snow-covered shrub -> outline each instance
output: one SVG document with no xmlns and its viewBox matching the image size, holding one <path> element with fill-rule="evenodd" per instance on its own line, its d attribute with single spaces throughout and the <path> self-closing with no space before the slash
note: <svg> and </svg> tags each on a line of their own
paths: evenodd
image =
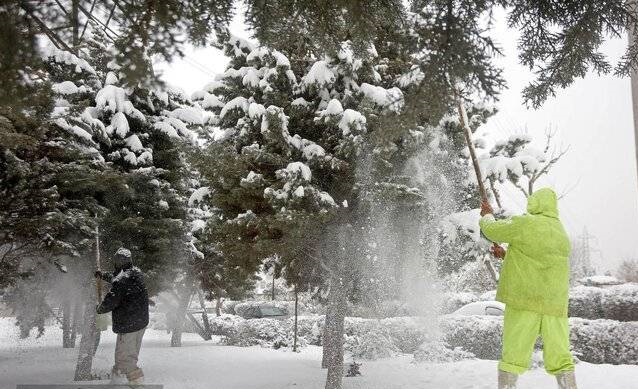
<svg viewBox="0 0 638 392">
<path fill-rule="evenodd" d="M 501 350 L 502 328 L 503 319 L 501 317 L 485 316 L 449 316 L 442 319 L 440 328 L 444 335 L 443 339 L 450 347 L 459 347 L 468 352 L 472 353 L 478 358 L 496 360 L 500 358 Z"/>
<path fill-rule="evenodd" d="M 570 318 L 571 334 L 570 338 L 573 351 L 580 360 L 593 363 L 638 364 L 638 322 L 622 322 L 604 319 L 592 320 L 577 318 Z M 459 316 L 457 317 L 446 317 L 441 320 L 441 329 L 444 334 L 443 341 L 453 347 L 460 347 L 465 351 L 473 353 L 477 358 L 497 360 L 501 357 L 502 317 L 476 316 L 467 317 Z M 540 338 L 536 345 L 537 350 L 543 346 Z"/>
<path fill-rule="evenodd" d="M 225 314 L 215 317 L 209 317 L 209 321 L 211 329 L 213 335 L 221 335 L 226 336 L 232 334 L 237 328 L 237 324 L 243 321 L 244 319 L 238 316 L 229 314 Z"/>
<path fill-rule="evenodd" d="M 236 315 L 235 314 L 235 307 L 240 301 L 229 300 L 225 300 L 222 305 L 222 312 L 226 314 Z"/>
<path fill-rule="evenodd" d="M 436 328 L 431 326 L 432 322 L 425 318 L 411 317 L 397 317 L 381 319 L 368 319 L 349 317 L 345 319 L 344 330 L 346 337 L 350 339 L 348 346 L 354 355 L 366 355 L 368 359 L 394 355 L 398 353 L 413 353 L 422 343 L 428 337 L 432 336 Z M 375 343 L 373 336 L 384 336 Z"/>
<path fill-rule="evenodd" d="M 569 313 L 570 317 L 578 317 L 588 319 L 608 319 L 622 321 L 638 321 L 638 284 L 632 283 L 603 287 L 578 286 L 570 290 L 569 309 Z"/>
<path fill-rule="evenodd" d="M 609 288 L 604 289 L 601 299 L 601 305 L 603 312 L 603 318 L 608 319 L 622 321 L 638 321 L 638 284 L 634 283 L 627 283 L 608 287 Z"/>
<path fill-rule="evenodd" d="M 447 314 L 451 313 L 465 305 L 479 300 L 478 296 L 472 293 L 466 292 L 449 292 L 443 294 L 441 299 L 440 314 Z"/>
<path fill-rule="evenodd" d="M 582 286 L 578 286 L 571 289 L 569 295 L 569 317 L 578 317 L 588 319 L 601 319 L 603 314 L 602 310 L 601 301 L 603 289 L 595 287 Z"/>
<path fill-rule="evenodd" d="M 314 345 L 322 345 L 323 339 L 323 330 L 325 322 L 325 315 L 319 316 L 300 316 L 298 319 L 298 336 L 303 337 L 307 344 Z M 289 321 L 292 329 L 294 320 L 290 319 Z"/>
<path fill-rule="evenodd" d="M 249 346 L 258 345 L 278 349 L 282 347 L 292 347 L 293 343 L 293 336 L 292 331 L 287 324 L 279 320 L 264 318 L 266 319 L 257 319 L 243 320 L 234 325 L 228 332 L 224 340 L 226 344 L 234 346 Z M 305 345 L 305 341 L 302 337 L 297 343 L 301 346 Z"/>
<path fill-rule="evenodd" d="M 399 348 L 394 344 L 392 340 L 380 327 L 369 331 L 361 336 L 353 335 L 347 335 L 346 337 L 345 348 L 346 352 L 350 352 L 355 359 L 375 360 L 394 356 L 400 352 Z"/>
<path fill-rule="evenodd" d="M 588 320 L 576 318 L 570 319 L 571 329 L 571 341 L 573 350 L 579 354 L 579 359 L 587 362 L 596 363 L 625 364 L 638 364 L 638 322 L 621 322 L 613 320 Z"/>
<path fill-rule="evenodd" d="M 432 319 L 419 317 L 395 317 L 378 320 L 382 331 L 389 336 L 393 343 L 401 353 L 412 353 L 419 348 L 426 338 L 433 338 L 437 327 L 432 325 Z"/>
<path fill-rule="evenodd" d="M 474 359 L 475 355 L 469 352 L 464 351 L 462 348 L 458 347 L 452 348 L 446 343 L 439 341 L 427 341 L 420 346 L 414 353 L 414 362 L 434 362 L 438 363 L 443 362 L 454 362 L 466 359 Z"/>
<path fill-rule="evenodd" d="M 368 332 L 372 330 L 376 327 L 378 323 L 378 319 L 369 319 L 357 317 L 346 317 L 344 321 L 344 334 L 346 335 L 361 336 Z"/>
</svg>

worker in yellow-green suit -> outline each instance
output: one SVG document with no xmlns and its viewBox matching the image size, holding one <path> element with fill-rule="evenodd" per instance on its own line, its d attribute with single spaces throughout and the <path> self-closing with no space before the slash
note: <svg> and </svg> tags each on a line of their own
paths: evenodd
<svg viewBox="0 0 638 392">
<path fill-rule="evenodd" d="M 556 193 L 548 188 L 542 188 L 528 197 L 527 214 L 503 220 L 496 220 L 488 203 L 482 202 L 480 227 L 485 237 L 494 242 L 509 244 L 506 253 L 499 247 L 492 248 L 495 255 L 504 258 L 495 299 L 506 304 L 504 318 L 502 358 L 498 366 L 498 378 L 499 388 L 515 388 L 518 375 L 524 373 L 529 367 L 536 339 L 540 335 L 543 341 L 543 358 L 546 371 L 556 376 L 559 388 L 576 388 L 573 359 L 570 350 L 568 315 L 569 264 L 570 241 L 559 219 Z"/>
</svg>

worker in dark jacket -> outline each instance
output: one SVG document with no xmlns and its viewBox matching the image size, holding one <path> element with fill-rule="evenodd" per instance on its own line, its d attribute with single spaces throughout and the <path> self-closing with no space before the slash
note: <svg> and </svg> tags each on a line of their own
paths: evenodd
<svg viewBox="0 0 638 392">
<path fill-rule="evenodd" d="M 139 385 L 143 383 L 143 372 L 137 365 L 138 357 L 144 332 L 149 322 L 149 303 L 147 291 L 143 279 L 143 275 L 139 268 L 133 266 L 130 251 L 125 248 L 119 248 L 115 255 L 115 269 L 113 273 L 103 273 L 97 270 L 95 276 L 111 283 L 111 289 L 97 309 L 97 314 L 112 312 L 112 318 L 113 332 L 117 334 L 117 338 L 115 350 L 115 364 L 113 368 L 111 380 L 113 382 L 125 375 L 131 385 Z"/>
</svg>

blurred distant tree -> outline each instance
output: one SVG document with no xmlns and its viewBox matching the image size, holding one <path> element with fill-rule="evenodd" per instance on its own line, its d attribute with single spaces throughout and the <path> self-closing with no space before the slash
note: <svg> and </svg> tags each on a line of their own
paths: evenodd
<svg viewBox="0 0 638 392">
<path fill-rule="evenodd" d="M 617 277 L 627 282 L 634 282 L 638 283 L 638 259 L 624 259 L 618 269 Z"/>
</svg>

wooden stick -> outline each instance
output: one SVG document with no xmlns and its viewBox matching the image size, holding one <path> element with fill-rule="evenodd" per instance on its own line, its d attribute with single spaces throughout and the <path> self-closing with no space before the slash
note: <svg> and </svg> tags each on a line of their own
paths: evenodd
<svg viewBox="0 0 638 392">
<path fill-rule="evenodd" d="M 96 248 L 96 270 L 101 270 L 100 250 L 99 227 L 100 226 L 96 226 L 95 234 Z M 101 278 L 96 278 L 97 301 L 99 305 L 100 302 L 101 304 L 102 296 L 102 283 Z"/>
<path fill-rule="evenodd" d="M 472 133 L 465 108 L 461 97 L 457 89 L 454 88 L 455 95 L 457 100 L 457 106 L 460 123 L 464 131 L 465 138 L 470 154 L 477 180 L 481 200 L 488 203 L 487 193 L 484 184 L 480 167 L 471 137 Z M 486 258 L 485 264 L 492 279 L 496 282 L 498 281 L 496 272 L 490 260 Z M 494 246 L 499 244 L 493 243 Z"/>
<path fill-rule="evenodd" d="M 465 138 L 470 154 L 474 169 L 477 179 L 480 197 L 482 201 L 488 202 L 486 189 L 483 181 L 480 167 L 471 136 L 472 132 L 469 123 L 466 111 L 461 98 L 457 92 L 457 105 L 461 127 L 463 128 Z"/>
</svg>

